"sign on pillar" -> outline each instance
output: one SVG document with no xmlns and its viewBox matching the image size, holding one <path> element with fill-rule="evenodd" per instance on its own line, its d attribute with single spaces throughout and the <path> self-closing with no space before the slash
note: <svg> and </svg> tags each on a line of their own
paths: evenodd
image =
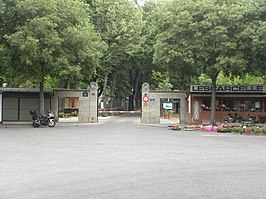
<svg viewBox="0 0 266 199">
<path fill-rule="evenodd" d="M 149 98 L 148 94 L 146 93 L 144 93 L 143 100 L 143 106 L 146 107 L 148 106 L 148 103 L 150 99 Z"/>
<path fill-rule="evenodd" d="M 149 85 L 148 83 L 144 83 L 142 86 L 142 116 L 141 121 L 144 123 L 149 123 L 150 121 L 150 109 L 149 104 L 150 100 L 149 93 Z"/>
<path fill-rule="evenodd" d="M 149 101 L 149 97 L 147 95 L 147 94 L 143 96 L 143 102 L 148 102 Z"/>
<path fill-rule="evenodd" d="M 98 86 L 96 82 L 92 82 L 90 85 L 90 113 L 89 122 L 92 123 L 98 122 L 98 111 L 97 107 L 98 103 L 98 93 L 97 95 Z"/>
<path fill-rule="evenodd" d="M 89 87 L 88 90 L 83 91 L 80 96 L 79 99 L 79 114 L 78 121 L 82 123 L 93 123 L 98 122 L 97 109 L 97 100 L 98 96 L 97 91 L 98 87 L 96 82 L 92 82 Z"/>
</svg>

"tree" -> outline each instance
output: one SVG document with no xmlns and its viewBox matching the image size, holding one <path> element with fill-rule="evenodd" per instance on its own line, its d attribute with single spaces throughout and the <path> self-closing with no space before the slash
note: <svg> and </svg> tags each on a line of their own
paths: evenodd
<svg viewBox="0 0 266 199">
<path fill-rule="evenodd" d="M 217 78 L 220 72 L 223 71 L 225 75 L 242 75 L 246 69 L 248 63 L 243 52 L 240 48 L 240 41 L 239 37 L 245 28 L 245 15 L 256 0 L 250 1 L 250 3 L 245 0 L 240 1 L 212 0 L 189 0 L 185 1 L 172 1 L 169 3 L 165 3 L 160 14 L 162 16 L 157 23 L 157 28 L 162 31 L 157 35 L 157 40 L 155 46 L 154 63 L 163 65 L 169 69 L 189 77 L 204 73 L 210 77 L 212 83 L 211 122 L 212 126 L 216 124 L 215 114 L 216 104 L 216 94 L 215 90 L 216 86 Z"/>
<path fill-rule="evenodd" d="M 154 71 L 153 69 L 152 74 L 152 79 L 156 80 L 157 84 L 156 90 L 172 90 L 170 89 L 174 86 L 169 82 L 169 76 L 167 72 L 161 73 L 163 72 Z"/>
<path fill-rule="evenodd" d="M 264 84 L 264 80 L 263 77 L 255 76 L 248 74 L 246 74 L 243 76 L 242 77 L 238 76 L 227 75 L 227 76 L 222 72 L 218 74 L 217 80 L 217 84 L 222 85 L 240 85 L 257 84 Z M 198 82 L 195 83 L 204 85 L 208 84 L 211 84 L 211 79 L 205 74 L 201 74 Z"/>
<path fill-rule="evenodd" d="M 12 74 L 19 74 L 26 80 L 28 79 L 39 82 L 40 92 L 40 113 L 44 114 L 44 82 L 46 77 L 58 77 L 69 82 L 69 84 L 73 84 L 77 83 L 82 79 L 90 79 L 96 68 L 104 46 L 101 42 L 100 37 L 96 34 L 88 16 L 88 8 L 86 4 L 78 0 L 41 0 L 37 1 L 25 0 L 19 0 L 15 1 L 2 0 L 5 6 L 5 10 L 1 17 L 1 21 L 4 21 L 2 27 L 4 34 L 1 39 L 4 43 L 5 47 L 5 54 L 8 60 L 8 65 Z"/>
<path fill-rule="evenodd" d="M 249 66 L 246 70 L 246 72 L 251 73 L 257 76 L 264 77 L 265 82 L 266 84 L 266 74 L 265 70 L 266 66 L 266 1 L 262 0 L 255 0 L 257 1 L 246 2 L 251 5 L 246 9 L 244 14 L 245 20 L 244 29 L 240 35 L 240 47 L 244 54 Z"/>
<path fill-rule="evenodd" d="M 0 57 L 0 88 L 1 86 L 2 88 L 4 81 L 5 83 L 5 67 L 3 63 L 3 61 Z M 3 1 L 4 0 L 0 0 L 0 16 L 1 16 L 5 9 L 5 7 Z M 1 37 L 0 38 L 0 56 L 1 57 L 3 57 L 4 45 L 2 44 L 3 42 L 1 38 Z M 2 24 L 3 24 L 2 17 L 0 17 L 0 24 Z M 0 26 L 0 30 L 1 30 L 1 25 Z M 0 34 L 0 35 L 1 36 L 1 31 Z"/>
<path fill-rule="evenodd" d="M 101 61 L 101 67 L 98 68 L 97 73 L 95 77 L 99 84 L 101 97 L 104 102 L 107 97 L 122 96 L 128 96 L 131 92 L 132 86 L 128 80 L 130 77 L 130 73 L 132 65 L 132 58 L 137 50 L 141 39 L 140 35 L 142 30 L 142 11 L 133 1 L 123 0 L 92 0 L 88 1 L 92 8 L 92 20 L 97 30 L 107 45 L 107 49 Z M 106 96 L 108 92 L 110 96 Z"/>
</svg>

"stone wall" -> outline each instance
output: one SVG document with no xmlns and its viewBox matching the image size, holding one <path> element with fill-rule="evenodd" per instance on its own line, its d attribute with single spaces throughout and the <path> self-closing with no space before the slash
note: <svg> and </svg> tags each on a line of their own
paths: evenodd
<svg viewBox="0 0 266 199">
<path fill-rule="evenodd" d="M 98 122 L 98 116 L 97 118 L 98 113 L 97 106 L 97 98 L 98 100 L 97 94 L 97 90 L 98 88 L 97 83 L 93 82 L 90 85 L 89 89 L 88 87 L 88 92 L 83 92 L 79 97 L 79 114 L 78 121 L 82 123 L 94 123 Z"/>
<path fill-rule="evenodd" d="M 92 82 L 88 88 L 88 89 L 77 90 L 61 89 L 56 89 L 54 90 L 54 94 L 52 97 L 51 104 L 51 108 L 52 110 L 55 114 L 55 118 L 58 119 L 58 114 L 59 100 L 68 97 L 75 97 L 79 98 L 79 107 L 78 122 L 83 123 L 93 123 L 98 122 L 98 108 L 97 103 L 98 95 L 97 91 L 98 87 L 96 82 Z"/>
<path fill-rule="evenodd" d="M 160 91 L 150 90 L 149 84 L 145 82 L 142 86 L 142 115 L 141 122 L 144 123 L 160 123 L 160 100 L 163 98 L 175 99 L 179 99 L 180 101 L 180 122 L 182 123 L 186 123 L 187 118 L 186 97 L 186 93 L 182 91 Z"/>
</svg>

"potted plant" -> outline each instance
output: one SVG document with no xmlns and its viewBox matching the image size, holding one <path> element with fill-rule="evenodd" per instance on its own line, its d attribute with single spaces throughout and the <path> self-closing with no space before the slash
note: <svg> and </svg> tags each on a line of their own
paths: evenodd
<svg viewBox="0 0 266 199">
<path fill-rule="evenodd" d="M 171 128 L 172 126 L 172 130 L 177 131 L 181 130 L 181 127 L 177 124 L 172 124 Z"/>
</svg>

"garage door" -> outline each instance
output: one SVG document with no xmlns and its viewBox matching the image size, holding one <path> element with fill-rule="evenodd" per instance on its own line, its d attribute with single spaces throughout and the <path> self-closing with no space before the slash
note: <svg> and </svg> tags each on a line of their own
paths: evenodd
<svg viewBox="0 0 266 199">
<path fill-rule="evenodd" d="M 19 110 L 18 111 L 19 103 L 19 99 L 17 98 L 5 98 L 4 96 L 3 101 L 3 121 L 15 121 L 19 120 L 18 114 Z"/>
<path fill-rule="evenodd" d="M 39 98 L 20 98 L 20 108 L 19 117 L 21 121 L 24 121 L 31 120 L 31 115 L 29 113 L 30 110 L 34 110 L 38 112 L 37 113 L 39 112 Z M 47 99 L 46 97 L 44 104 L 45 102 L 45 111 L 46 113 L 49 109 L 50 111 L 50 99 Z"/>
<path fill-rule="evenodd" d="M 39 98 L 26 98 L 24 97 L 20 98 L 16 97 L 12 98 L 4 97 L 3 100 L 3 121 L 29 121 L 31 120 L 31 116 L 29 113 L 30 110 L 36 110 L 38 113 L 39 107 Z M 50 100 L 49 98 L 45 98 L 45 111 L 51 110 L 50 109 Z"/>
</svg>

